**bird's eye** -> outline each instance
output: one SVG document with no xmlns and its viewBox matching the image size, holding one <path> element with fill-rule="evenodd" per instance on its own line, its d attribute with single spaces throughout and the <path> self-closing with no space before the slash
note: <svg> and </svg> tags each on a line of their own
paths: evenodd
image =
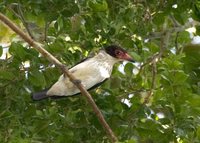
<svg viewBox="0 0 200 143">
<path fill-rule="evenodd" d="M 124 53 L 122 51 L 118 50 L 116 50 L 115 53 L 117 56 L 122 55 Z"/>
</svg>

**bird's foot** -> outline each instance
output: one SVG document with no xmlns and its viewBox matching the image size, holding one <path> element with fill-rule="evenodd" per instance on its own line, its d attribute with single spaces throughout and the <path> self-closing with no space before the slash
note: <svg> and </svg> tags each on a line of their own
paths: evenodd
<svg viewBox="0 0 200 143">
<path fill-rule="evenodd" d="M 72 81 L 75 85 L 77 85 L 81 83 L 81 80 L 77 79 Z"/>
</svg>

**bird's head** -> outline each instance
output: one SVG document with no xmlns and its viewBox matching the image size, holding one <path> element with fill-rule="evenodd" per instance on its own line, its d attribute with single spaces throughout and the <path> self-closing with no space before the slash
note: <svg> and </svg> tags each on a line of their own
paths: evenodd
<svg viewBox="0 0 200 143">
<path fill-rule="evenodd" d="M 110 54 L 109 55 L 122 61 L 124 60 L 132 62 L 134 62 L 133 58 L 128 54 L 126 50 L 125 50 L 119 46 L 115 45 L 109 45 L 111 46 L 107 46 L 105 49 L 106 53 Z"/>
</svg>

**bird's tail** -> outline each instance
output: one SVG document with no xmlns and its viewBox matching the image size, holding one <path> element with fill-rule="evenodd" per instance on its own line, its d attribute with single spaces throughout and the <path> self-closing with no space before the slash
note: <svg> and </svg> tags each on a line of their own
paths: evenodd
<svg viewBox="0 0 200 143">
<path fill-rule="evenodd" d="M 47 95 L 47 91 L 49 90 L 43 90 L 43 91 L 35 93 L 32 94 L 32 99 L 36 101 L 37 101 L 48 98 L 50 96 Z"/>
</svg>

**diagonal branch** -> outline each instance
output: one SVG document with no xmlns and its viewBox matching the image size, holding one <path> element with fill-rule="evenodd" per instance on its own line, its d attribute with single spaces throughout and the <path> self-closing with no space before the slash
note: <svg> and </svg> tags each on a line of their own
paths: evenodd
<svg viewBox="0 0 200 143">
<path fill-rule="evenodd" d="M 114 134 L 112 130 L 107 123 L 104 118 L 100 110 L 97 106 L 93 99 L 89 93 L 84 87 L 81 83 L 82 82 L 75 82 L 79 80 L 71 74 L 68 70 L 65 65 L 64 65 L 59 61 L 52 55 L 49 52 L 42 48 L 41 44 L 38 43 L 34 41 L 31 37 L 26 34 L 20 29 L 9 19 L 1 13 L 0 14 L 0 20 L 10 28 L 16 33 L 22 37 L 28 44 L 37 50 L 45 57 L 51 62 L 61 69 L 65 75 L 67 75 L 71 81 L 72 82 L 78 87 L 82 94 L 83 95 L 85 96 L 93 109 L 93 110 L 98 118 L 100 122 L 106 131 L 109 138 L 110 138 L 111 142 L 117 142 L 118 139 L 117 138 Z"/>
</svg>

